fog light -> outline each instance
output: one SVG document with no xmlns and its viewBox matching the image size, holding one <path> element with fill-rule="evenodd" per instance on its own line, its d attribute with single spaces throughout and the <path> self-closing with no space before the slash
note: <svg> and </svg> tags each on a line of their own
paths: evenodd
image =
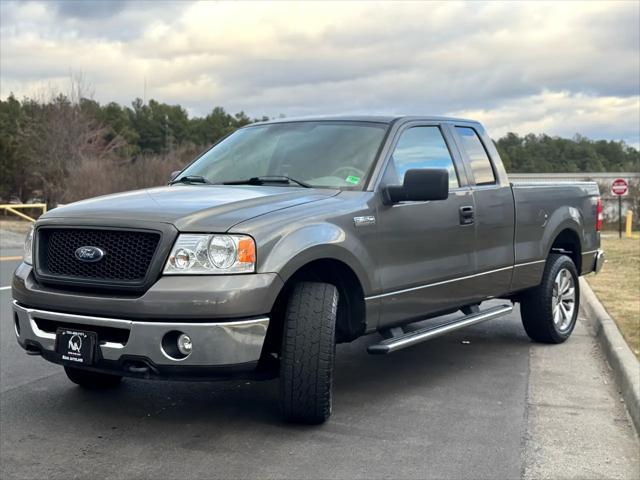
<svg viewBox="0 0 640 480">
<path fill-rule="evenodd" d="M 191 353 L 192 349 L 192 343 L 191 339 L 188 335 L 184 334 L 180 334 L 177 340 L 177 347 L 180 353 L 187 356 Z"/>
</svg>

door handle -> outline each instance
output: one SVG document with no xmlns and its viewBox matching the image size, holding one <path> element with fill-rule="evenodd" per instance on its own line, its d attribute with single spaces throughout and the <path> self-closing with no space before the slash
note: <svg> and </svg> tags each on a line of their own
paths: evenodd
<svg viewBox="0 0 640 480">
<path fill-rule="evenodd" d="M 471 206 L 462 206 L 459 210 L 460 225 L 469 225 L 474 223 L 474 208 Z"/>
</svg>

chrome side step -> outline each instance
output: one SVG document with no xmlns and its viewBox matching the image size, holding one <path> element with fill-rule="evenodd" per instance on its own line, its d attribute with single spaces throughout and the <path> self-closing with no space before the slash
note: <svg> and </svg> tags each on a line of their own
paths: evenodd
<svg viewBox="0 0 640 480">
<path fill-rule="evenodd" d="M 512 305 L 503 304 L 477 313 L 473 313 L 440 325 L 426 327 L 421 329 L 393 336 L 380 342 L 380 343 L 368 346 L 367 352 L 371 354 L 387 354 L 448 333 L 469 326 L 473 325 L 511 313 L 513 309 Z"/>
</svg>

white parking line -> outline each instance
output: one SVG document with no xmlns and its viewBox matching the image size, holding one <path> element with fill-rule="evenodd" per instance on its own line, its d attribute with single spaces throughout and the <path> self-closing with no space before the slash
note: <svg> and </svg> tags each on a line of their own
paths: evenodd
<svg viewBox="0 0 640 480">
<path fill-rule="evenodd" d="M 0 287 L 0 291 L 5 290 L 7 290 L 11 288 L 11 286 L 3 286 L 5 287 Z"/>
</svg>

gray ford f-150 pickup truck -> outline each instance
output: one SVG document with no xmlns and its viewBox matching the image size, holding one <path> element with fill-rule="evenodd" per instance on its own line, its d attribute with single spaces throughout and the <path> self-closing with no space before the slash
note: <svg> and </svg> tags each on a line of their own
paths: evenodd
<svg viewBox="0 0 640 480">
<path fill-rule="evenodd" d="M 281 412 L 287 421 L 321 423 L 331 414 L 335 345 L 378 331 L 383 337 L 367 347 L 371 354 L 387 354 L 450 331 L 507 314 L 518 301 L 525 330 L 534 341 L 560 344 L 570 336 L 576 322 L 579 300 L 578 276 L 601 269 L 604 259 L 600 246 L 601 204 L 596 183 L 510 184 L 495 146 L 479 122 L 432 117 L 341 117 L 265 122 L 247 126 L 226 137 L 176 175 L 167 186 L 99 197 L 53 209 L 37 221 L 25 244 L 24 262 L 16 269 L 12 285 L 16 340 L 27 352 L 63 365 L 70 380 L 89 389 L 115 386 L 123 376 L 166 379 L 280 378 Z M 481 301 L 502 297 L 504 303 L 480 309 Z M 437 317 L 459 311 L 459 318 L 444 320 Z M 418 328 L 405 326 L 426 319 Z"/>
</svg>

